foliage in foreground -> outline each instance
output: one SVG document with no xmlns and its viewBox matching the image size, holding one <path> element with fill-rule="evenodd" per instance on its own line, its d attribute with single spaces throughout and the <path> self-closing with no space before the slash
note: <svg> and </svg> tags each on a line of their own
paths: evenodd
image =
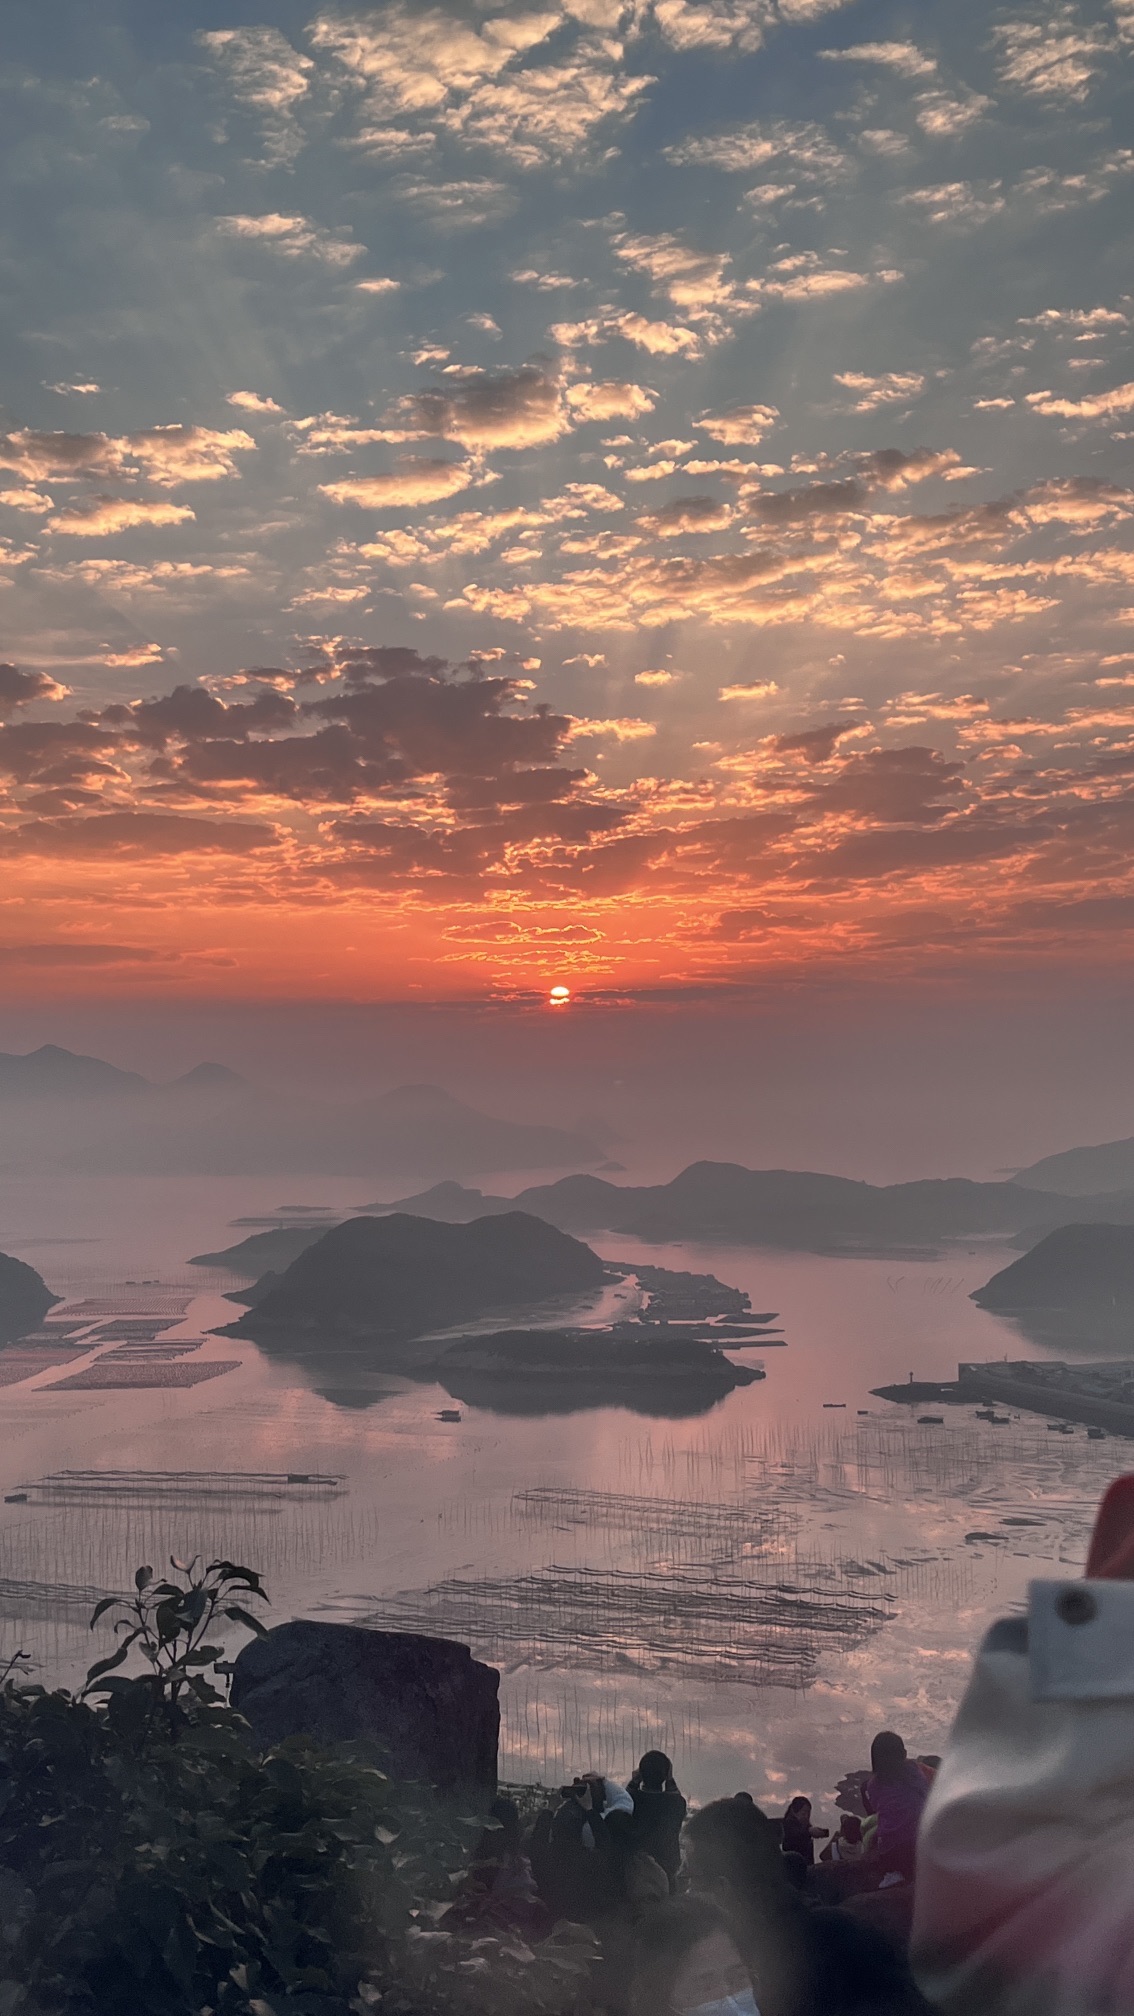
<svg viewBox="0 0 1134 2016">
<path fill-rule="evenodd" d="M 80 1695 L 30 1685 L 14 1666 L 0 1684 L 0 2016 L 349 2016 L 483 2015 L 560 2016 L 574 2007 L 590 1965 L 584 1935 L 529 1949 L 519 1939 L 460 1937 L 438 1928 L 467 1863 L 470 1835 L 483 1823 L 443 1810 L 424 1787 L 392 1782 L 365 1745 L 324 1750 L 296 1738 L 258 1754 L 243 1720 L 228 1706 L 223 1647 L 209 1642 L 223 1617 L 262 1630 L 245 1603 L 264 1598 L 257 1576 L 233 1563 L 172 1563 L 174 1582 L 140 1568 L 133 1600 L 99 1605 L 115 1614 L 118 1649 L 93 1667 Z M 122 1672 L 131 1651 L 146 1661 L 139 1675 Z"/>
</svg>

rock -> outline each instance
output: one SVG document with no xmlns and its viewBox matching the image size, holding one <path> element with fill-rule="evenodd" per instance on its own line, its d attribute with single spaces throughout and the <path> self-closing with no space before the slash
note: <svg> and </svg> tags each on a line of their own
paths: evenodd
<svg viewBox="0 0 1134 2016">
<path fill-rule="evenodd" d="M 468 1647 L 446 1639 L 301 1619 L 285 1623 L 245 1646 L 234 1663 L 230 1700 L 265 1744 L 303 1733 L 325 1743 L 371 1740 L 387 1751 L 392 1776 L 427 1782 L 448 1795 L 495 1795 L 499 1728 L 499 1672 L 473 1659 Z"/>
<path fill-rule="evenodd" d="M 13 1341 L 38 1328 L 48 1310 L 61 1300 L 47 1288 L 42 1278 L 31 1266 L 11 1256 L 0 1254 L 0 1343 Z"/>
</svg>

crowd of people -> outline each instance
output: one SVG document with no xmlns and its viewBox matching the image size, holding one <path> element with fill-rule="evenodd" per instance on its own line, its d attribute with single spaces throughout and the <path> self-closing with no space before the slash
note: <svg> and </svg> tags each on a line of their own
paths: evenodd
<svg viewBox="0 0 1134 2016">
<path fill-rule="evenodd" d="M 779 1817 L 768 1814 L 743 1790 L 690 1812 L 664 1752 L 646 1752 L 626 1787 L 594 1770 L 577 1777 L 525 1827 L 515 1801 L 499 1798 L 477 1849 L 465 1894 L 454 1909 L 455 1922 L 494 1925 L 538 1942 L 565 1920 L 591 1927 L 601 1951 L 590 2006 L 611 2016 L 867 2016 L 906 2016 L 926 2008 L 911 1979 L 906 1958 L 918 1825 L 939 1759 L 909 1757 L 901 1737 L 888 1730 L 873 1739 L 870 1769 L 846 1780 L 842 1796 L 861 1809 L 842 1811 L 836 1831 L 814 1824 L 812 1801 L 798 1794 Z"/>
</svg>

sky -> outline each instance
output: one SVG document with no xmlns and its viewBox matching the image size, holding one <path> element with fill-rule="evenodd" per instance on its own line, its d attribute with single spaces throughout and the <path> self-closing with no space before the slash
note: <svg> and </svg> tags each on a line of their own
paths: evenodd
<svg viewBox="0 0 1134 2016">
<path fill-rule="evenodd" d="M 919 0 L 473 0 L 354 8 L 139 0 L 7 0 L 0 80 L 6 209 L 0 231 L 0 979 L 6 999 L 416 1001 L 541 998 L 556 983 L 585 999 L 691 1001 L 760 990 L 1007 989 L 1014 1002 L 1073 971 L 1111 998 L 1134 926 L 1134 296 L 1134 0 Z"/>
</svg>

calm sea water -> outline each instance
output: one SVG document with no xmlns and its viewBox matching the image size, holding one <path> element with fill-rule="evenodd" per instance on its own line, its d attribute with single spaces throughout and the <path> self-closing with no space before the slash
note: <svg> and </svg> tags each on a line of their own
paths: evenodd
<svg viewBox="0 0 1134 2016">
<path fill-rule="evenodd" d="M 1011 1326 L 976 1309 L 968 1293 L 1010 1256 L 988 1246 L 929 1261 L 843 1260 L 596 1240 L 606 1255 L 710 1272 L 749 1291 L 755 1308 L 780 1311 L 788 1345 L 749 1355 L 768 1375 L 694 1419 L 648 1418 L 616 1407 L 533 1418 L 462 1406 L 459 1423 L 436 1418 L 456 1403 L 438 1387 L 399 1383 L 369 1406 L 319 1397 L 302 1372 L 225 1338 L 206 1341 L 204 1355 L 239 1361 L 235 1370 L 191 1390 L 60 1390 L 60 1366 L 0 1389 L 0 1484 L 28 1502 L 0 1504 L 0 1650 L 28 1649 L 44 1681 L 73 1683 L 105 1644 L 86 1629 L 95 1595 L 124 1587 L 139 1562 L 222 1552 L 264 1572 L 277 1621 L 296 1614 L 434 1630 L 462 1638 L 502 1669 L 504 1775 L 547 1782 L 589 1766 L 624 1775 L 644 1746 L 669 1749 L 683 1787 L 698 1799 L 745 1787 L 774 1806 L 802 1789 L 825 1811 L 841 1774 L 864 1763 L 873 1731 L 896 1725 L 918 1751 L 939 1750 L 984 1625 L 1022 1601 L 1028 1577 L 1080 1566 L 1098 1493 L 1124 1466 L 1124 1443 L 1054 1435 L 1034 1416 L 996 1428 L 954 1409 L 937 1428 L 869 1396 L 872 1387 L 908 1376 L 953 1376 L 959 1359 L 1036 1355 Z M 13 1183 L 0 1184 L 0 1248 L 30 1260 L 59 1292 L 138 1308 L 157 1297 L 184 1311 L 173 1341 L 232 1318 L 220 1277 L 186 1267 L 187 1256 L 237 1239 L 230 1220 L 288 1203 L 360 1204 L 360 1184 L 183 1179 Z M 77 1470 L 125 1473 L 113 1491 L 105 1479 L 45 1481 Z M 328 1484 L 287 1483 L 287 1474 L 326 1475 Z"/>
</svg>

